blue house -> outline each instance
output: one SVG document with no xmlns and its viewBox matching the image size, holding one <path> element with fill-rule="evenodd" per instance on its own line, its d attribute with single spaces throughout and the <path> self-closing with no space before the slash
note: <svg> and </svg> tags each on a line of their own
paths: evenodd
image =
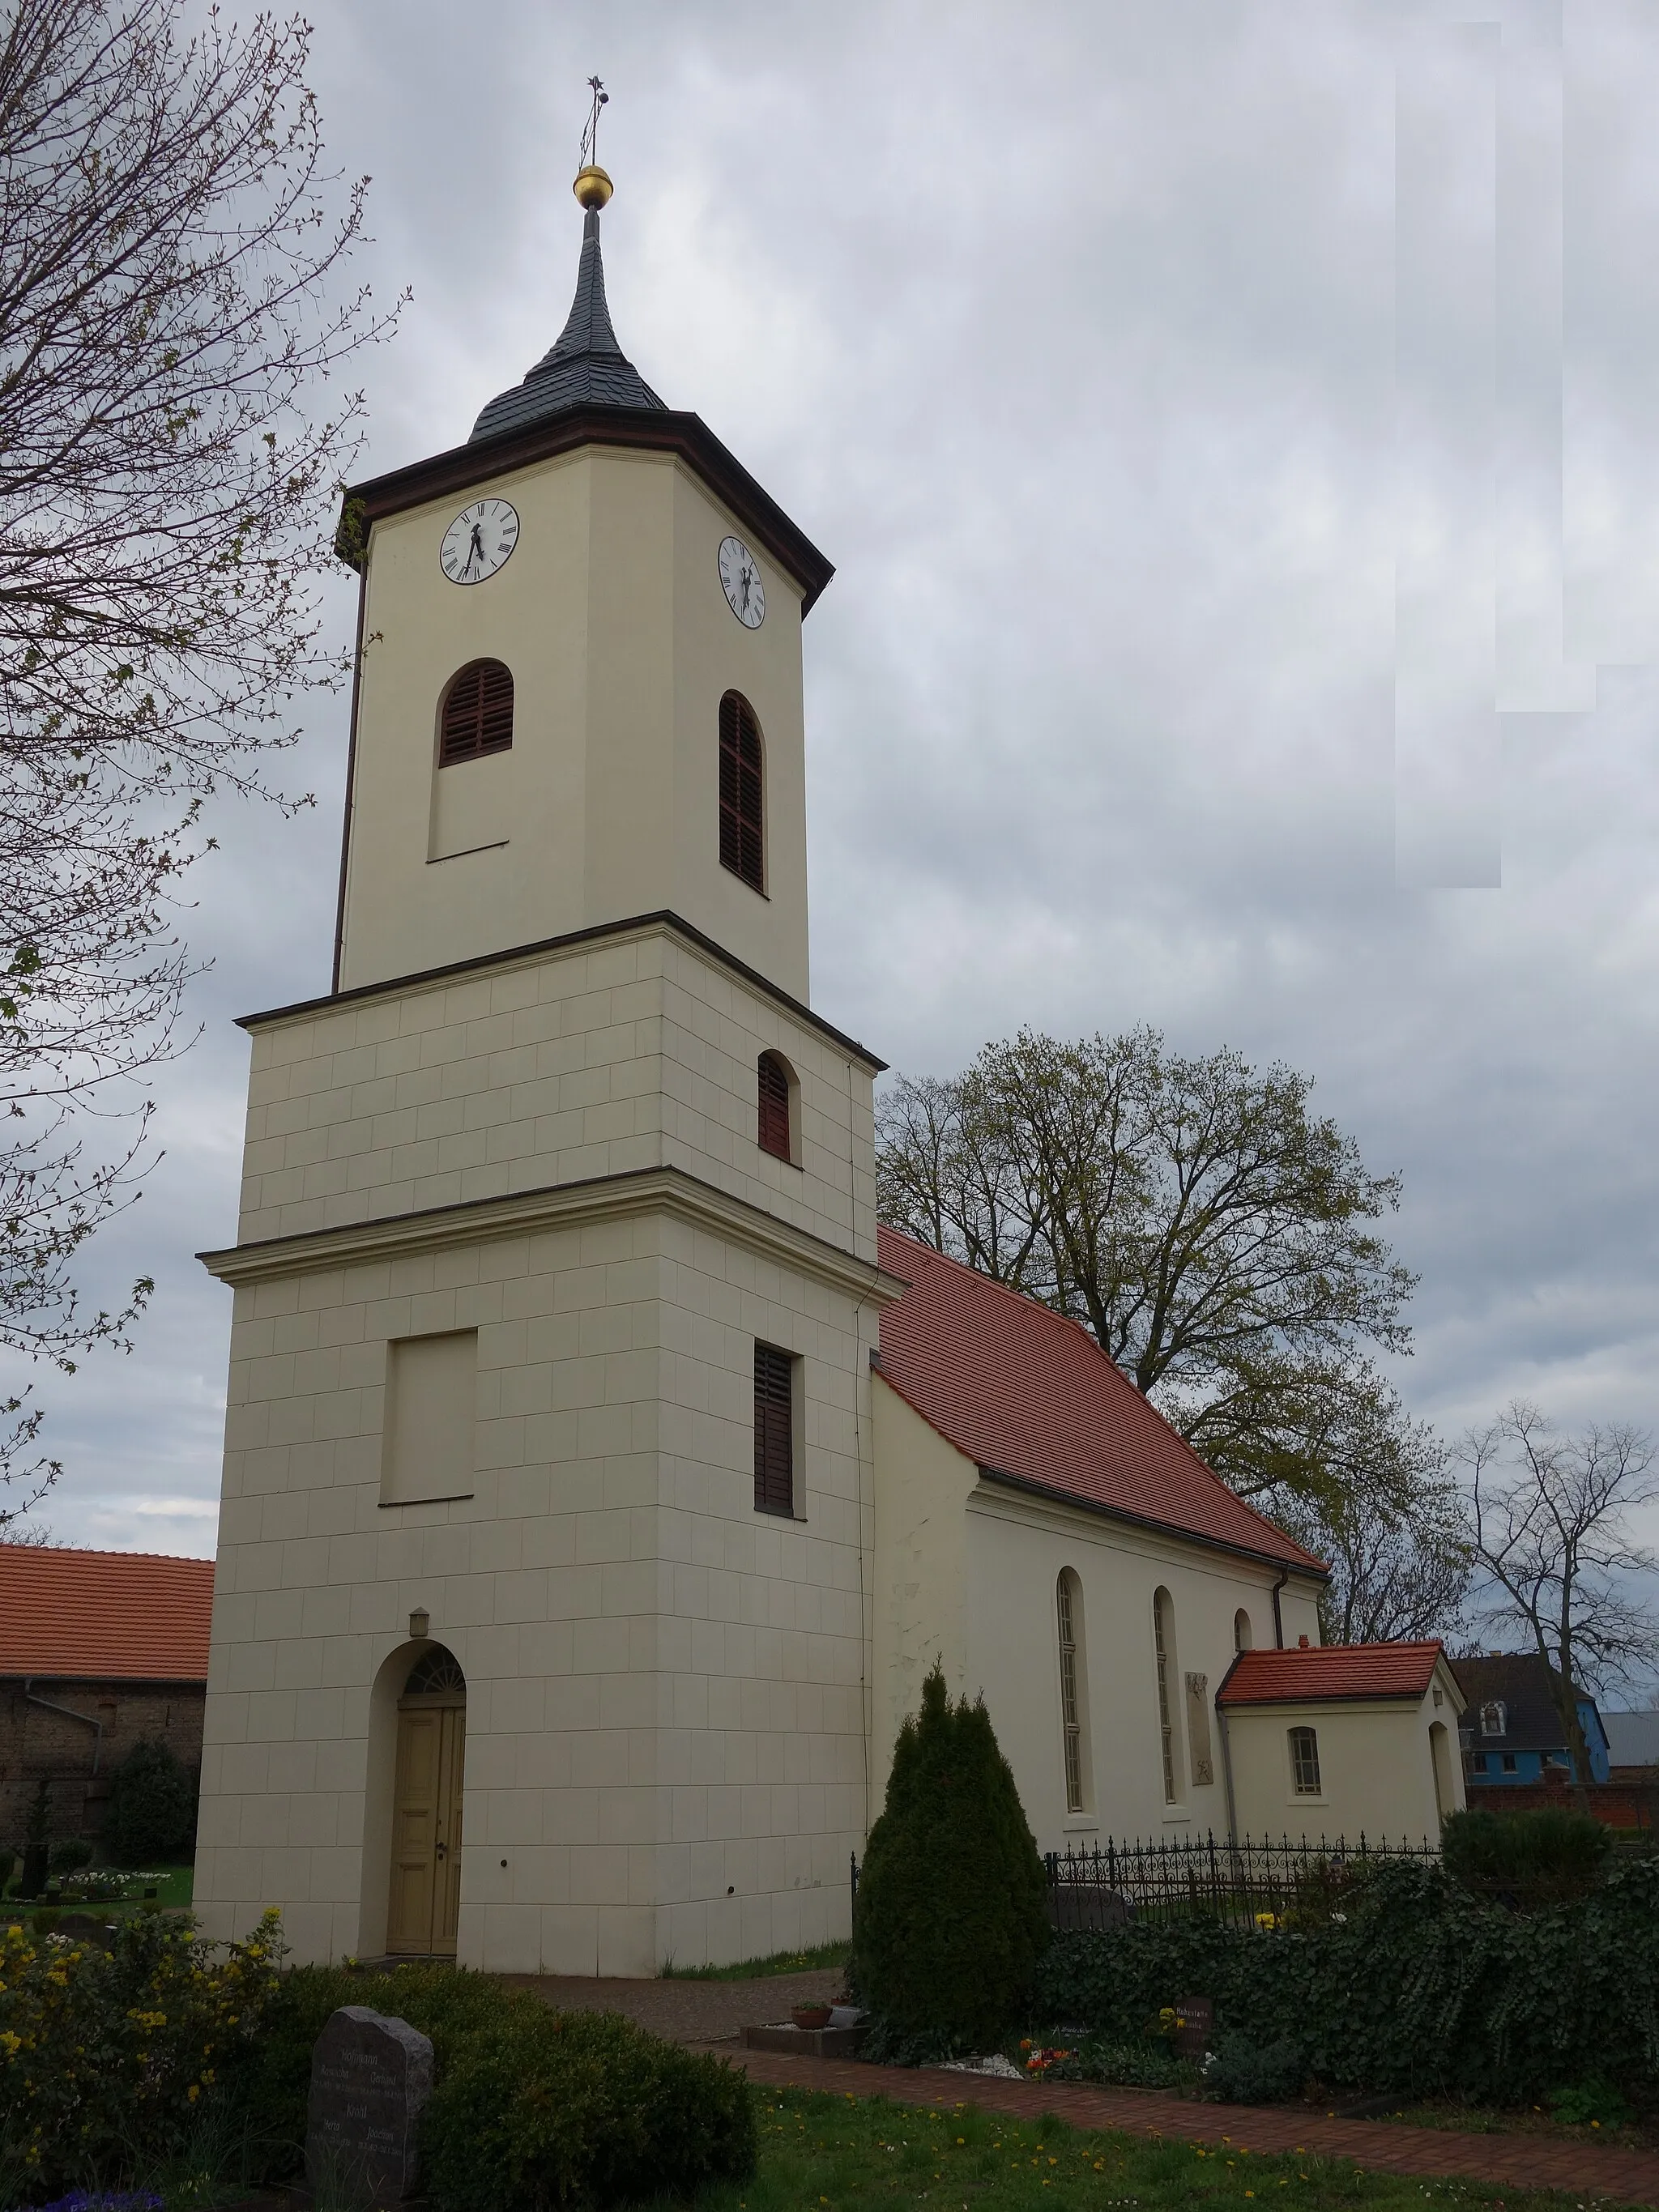
<svg viewBox="0 0 1659 2212">
<path fill-rule="evenodd" d="M 1449 1663 L 1468 1702 L 1460 1726 L 1467 1783 L 1471 1786 L 1538 1784 L 1557 1777 L 1564 1782 L 1577 1779 L 1552 1691 L 1559 1675 L 1535 1654 L 1500 1655 L 1455 1659 Z M 1590 1781 L 1607 1782 L 1610 1770 L 1607 1736 L 1594 1698 L 1581 1691 L 1577 1701 L 1578 1718 L 1589 1754 Z"/>
</svg>

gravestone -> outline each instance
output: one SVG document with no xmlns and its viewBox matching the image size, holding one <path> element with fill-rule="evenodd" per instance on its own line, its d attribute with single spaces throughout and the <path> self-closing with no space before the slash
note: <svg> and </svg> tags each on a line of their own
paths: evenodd
<svg viewBox="0 0 1659 2212">
<path fill-rule="evenodd" d="M 1213 2000 L 1205 1996 L 1191 1996 L 1181 2002 L 1176 2008 L 1182 2022 L 1174 2037 L 1176 2049 L 1182 2057 L 1200 2062 L 1213 2046 L 1214 2013 Z"/>
<path fill-rule="evenodd" d="M 404 2021 L 352 2005 L 333 2013 L 314 2046 L 307 2111 L 307 2180 L 314 2197 L 362 2208 L 362 2212 L 392 2212 L 415 2193 L 417 2168 L 417 2133 L 420 2114 L 433 2087 L 433 2048 L 429 2040 Z"/>
</svg>

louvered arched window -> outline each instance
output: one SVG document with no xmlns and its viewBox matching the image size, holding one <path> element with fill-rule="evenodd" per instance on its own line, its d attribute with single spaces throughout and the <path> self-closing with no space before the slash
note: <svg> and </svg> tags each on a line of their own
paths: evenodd
<svg viewBox="0 0 1659 2212">
<path fill-rule="evenodd" d="M 453 678 L 445 692 L 441 716 L 440 765 L 445 767 L 510 748 L 513 741 L 514 681 L 510 671 L 501 661 L 485 659 L 469 663 Z"/>
<path fill-rule="evenodd" d="M 720 709 L 720 861 L 758 892 L 764 893 L 763 781 L 762 739 L 757 720 L 747 699 L 730 690 L 721 699 Z"/>
<path fill-rule="evenodd" d="M 788 1066 L 777 1054 L 768 1052 L 761 1054 L 757 1065 L 758 1118 L 757 1138 L 761 1149 L 787 1162 L 793 1162 L 792 1076 Z"/>
</svg>

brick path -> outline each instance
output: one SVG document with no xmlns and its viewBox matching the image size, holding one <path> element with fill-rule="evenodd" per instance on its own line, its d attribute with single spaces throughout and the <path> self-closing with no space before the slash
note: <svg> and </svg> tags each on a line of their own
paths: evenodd
<svg viewBox="0 0 1659 2212">
<path fill-rule="evenodd" d="M 1659 2153 L 1518 2134 L 1477 2136 L 1370 2121 L 1311 2117 L 1279 2107 L 1217 2106 L 1161 2094 L 1055 2083 L 1041 2085 L 933 2069 L 914 2069 L 734 2050 L 729 2045 L 705 2045 L 741 2066 L 757 2082 L 897 2100 L 936 2108 L 963 2102 L 1030 2120 L 1052 2114 L 1081 2128 L 1185 2139 L 1259 2154 L 1299 2150 L 1322 2156 L 1352 2159 L 1358 2166 L 1420 2177 L 1464 2177 L 1492 2184 L 1572 2191 L 1583 2201 L 1659 2207 Z"/>
</svg>

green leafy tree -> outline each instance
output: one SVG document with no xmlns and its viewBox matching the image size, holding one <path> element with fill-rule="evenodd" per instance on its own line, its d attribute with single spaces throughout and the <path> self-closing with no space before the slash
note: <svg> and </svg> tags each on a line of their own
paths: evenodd
<svg viewBox="0 0 1659 2212">
<path fill-rule="evenodd" d="M 890 2033 L 981 2047 L 989 2045 L 1017 2014 L 1048 1938 L 1045 1875 L 1009 1766 L 999 1747 L 983 1700 L 951 1702 L 938 1665 L 924 1682 L 921 1713 L 907 1718 L 897 1737 L 883 1814 L 871 1832 L 856 1899 L 853 1974 L 863 2000 Z"/>
<path fill-rule="evenodd" d="M 1031 1030 L 984 1048 L 967 1071 L 947 1080 L 897 1079 L 879 1106 L 878 1170 L 883 1219 L 1077 1320 L 1235 1491 L 1264 1506 L 1333 1510 L 1361 1489 L 1395 1514 L 1409 1514 L 1424 1479 L 1437 1468 L 1437 1447 L 1408 1416 L 1374 1358 L 1410 1350 L 1403 1309 L 1415 1283 L 1375 1225 L 1399 1204 L 1400 1179 L 1368 1170 L 1351 1135 L 1310 1109 L 1311 1079 L 1282 1065 L 1256 1069 L 1231 1050 L 1183 1056 L 1146 1029 L 1066 1042 Z"/>
<path fill-rule="evenodd" d="M 131 1866 L 175 1858 L 192 1846 L 196 1816 L 196 1789 L 193 1776 L 165 1745 L 142 1740 L 112 1775 L 105 1834 L 113 1855 Z"/>
</svg>

